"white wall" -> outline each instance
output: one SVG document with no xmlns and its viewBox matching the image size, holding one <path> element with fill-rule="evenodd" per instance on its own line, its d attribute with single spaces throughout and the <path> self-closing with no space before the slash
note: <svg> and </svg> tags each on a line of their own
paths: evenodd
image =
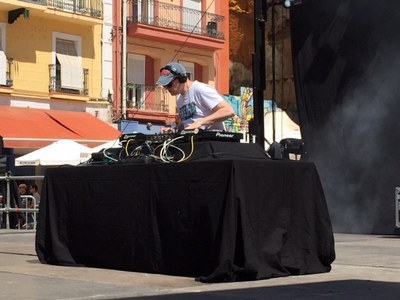
<svg viewBox="0 0 400 300">
<path fill-rule="evenodd" d="M 113 92 L 112 89 L 112 34 L 111 34 L 113 27 L 113 15 L 112 0 L 104 0 L 103 5 L 103 19 L 104 17 L 102 36 L 102 93 L 101 95 L 103 99 L 107 99 L 109 92 Z"/>
</svg>

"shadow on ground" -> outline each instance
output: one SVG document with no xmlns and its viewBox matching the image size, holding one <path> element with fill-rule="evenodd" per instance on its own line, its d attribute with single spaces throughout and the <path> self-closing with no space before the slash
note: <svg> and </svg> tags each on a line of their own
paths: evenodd
<svg viewBox="0 0 400 300">
<path fill-rule="evenodd" d="M 342 300 L 349 299 L 353 300 L 364 299 L 373 299 L 398 300 L 400 293 L 400 283 L 382 282 L 362 280 L 346 280 L 342 281 L 336 281 L 306 284 L 288 285 L 282 286 L 241 289 L 193 293 L 175 294 L 154 296 L 127 298 L 123 298 L 119 299 L 142 299 L 146 300 L 157 299 L 188 299 L 192 300 L 197 299 L 201 300 L 206 299 L 230 299 L 276 299 L 283 300 L 288 299 L 292 300 L 305 299 L 309 300 L 312 299 L 338 299 Z"/>
</svg>

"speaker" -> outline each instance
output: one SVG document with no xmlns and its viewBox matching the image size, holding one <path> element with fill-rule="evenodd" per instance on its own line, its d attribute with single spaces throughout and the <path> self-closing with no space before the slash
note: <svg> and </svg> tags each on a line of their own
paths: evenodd
<svg viewBox="0 0 400 300">
<path fill-rule="evenodd" d="M 273 142 L 267 150 L 266 152 L 271 159 L 276 160 L 281 160 L 285 157 L 283 157 L 284 148 L 282 144 L 275 142 Z"/>
<path fill-rule="evenodd" d="M 217 23 L 215 22 L 208 22 L 207 25 L 207 34 L 214 37 L 217 35 Z"/>
<path fill-rule="evenodd" d="M 306 154 L 305 153 L 304 147 L 304 143 L 302 139 L 290 138 L 285 138 L 280 141 L 280 145 L 283 147 L 282 158 L 285 159 L 289 159 L 289 154 L 302 155 Z"/>
</svg>

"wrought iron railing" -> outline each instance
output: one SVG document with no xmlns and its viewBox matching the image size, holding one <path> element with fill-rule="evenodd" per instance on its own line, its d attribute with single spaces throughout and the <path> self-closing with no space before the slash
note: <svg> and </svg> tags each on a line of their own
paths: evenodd
<svg viewBox="0 0 400 300">
<path fill-rule="evenodd" d="M 82 69 L 83 75 L 83 88 L 79 89 L 64 88 L 61 83 L 61 67 L 63 66 L 56 64 L 50 64 L 49 67 L 49 91 L 52 92 L 59 92 L 71 94 L 85 95 L 85 96 L 89 94 L 88 87 L 88 80 L 89 70 L 84 68 Z"/>
<path fill-rule="evenodd" d="M 130 0 L 129 5 L 127 21 L 133 23 L 139 23 L 182 31 L 211 37 L 224 40 L 224 16 L 188 8 L 154 0 Z"/>
<path fill-rule="evenodd" d="M 148 86 L 137 84 L 127 83 L 127 108 L 134 108 L 140 110 L 147 110 L 163 112 L 169 112 L 169 104 L 166 96 L 165 89 L 159 88 L 161 87 Z"/>
<path fill-rule="evenodd" d="M 89 16 L 98 18 L 102 18 L 103 14 L 103 0 L 20 0 L 20 1 L 29 3 L 33 3 L 45 6 L 55 9 Z"/>
<path fill-rule="evenodd" d="M 44 5 L 46 6 L 48 1 L 49 0 L 20 0 L 18 1 L 24 2 L 37 4 Z"/>
<path fill-rule="evenodd" d="M 12 71 L 13 58 L 7 57 L 7 61 L 6 76 L 6 81 L 5 86 L 10 87 L 14 86 L 13 85 L 13 79 L 11 69 Z"/>
</svg>

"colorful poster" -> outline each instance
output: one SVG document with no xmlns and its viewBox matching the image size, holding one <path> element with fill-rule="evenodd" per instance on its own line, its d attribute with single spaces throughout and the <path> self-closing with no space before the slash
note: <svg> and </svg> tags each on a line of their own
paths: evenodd
<svg viewBox="0 0 400 300">
<path fill-rule="evenodd" d="M 247 131 L 248 127 L 248 123 L 254 116 L 253 93 L 253 89 L 249 87 L 241 87 L 241 96 L 225 95 L 223 96 L 233 107 L 236 115 L 233 117 L 225 121 L 226 126 L 228 131 L 235 132 L 240 132 Z M 277 108 L 276 103 L 270 100 L 264 100 L 264 113 L 271 111 Z"/>
</svg>

